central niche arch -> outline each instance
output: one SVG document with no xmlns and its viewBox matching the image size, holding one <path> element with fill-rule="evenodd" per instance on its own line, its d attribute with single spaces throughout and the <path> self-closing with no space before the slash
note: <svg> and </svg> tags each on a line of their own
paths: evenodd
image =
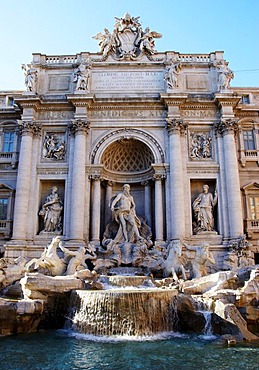
<svg viewBox="0 0 259 370">
<path fill-rule="evenodd" d="M 160 164 L 164 163 L 164 154 L 161 146 L 154 137 L 145 131 L 134 129 L 118 129 L 107 134 L 96 143 L 91 154 L 91 161 L 92 165 L 102 166 L 103 170 L 102 175 L 103 179 L 112 180 L 119 182 L 129 182 L 131 183 L 144 181 L 152 178 L 154 172 L 152 164 Z"/>
<path fill-rule="evenodd" d="M 103 164 L 105 170 L 114 172 L 118 172 L 133 173 L 147 171 L 151 169 L 152 163 L 154 163 L 154 156 L 148 146 L 142 142 L 133 138 L 124 138 L 112 143 L 104 152 L 101 158 L 101 164 Z"/>
</svg>

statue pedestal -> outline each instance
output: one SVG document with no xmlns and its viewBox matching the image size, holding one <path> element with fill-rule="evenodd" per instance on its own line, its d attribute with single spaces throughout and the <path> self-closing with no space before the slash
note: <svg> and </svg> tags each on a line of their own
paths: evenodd
<svg viewBox="0 0 259 370">
<path fill-rule="evenodd" d="M 209 236 L 214 235 L 212 236 L 217 235 L 218 235 L 218 232 L 214 231 L 198 231 L 196 235 Z"/>
</svg>

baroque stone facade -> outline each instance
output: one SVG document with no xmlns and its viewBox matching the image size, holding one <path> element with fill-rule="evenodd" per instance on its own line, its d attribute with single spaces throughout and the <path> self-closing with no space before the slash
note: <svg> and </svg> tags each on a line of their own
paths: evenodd
<svg viewBox="0 0 259 370">
<path fill-rule="evenodd" d="M 91 242 L 97 246 L 101 245 L 106 226 L 112 221 L 111 201 L 125 183 L 129 184 L 136 204 L 136 212 L 152 230 L 152 240 L 155 245 L 165 246 L 172 240 L 184 240 L 189 246 L 208 242 L 220 267 L 231 246 L 242 235 L 246 234 L 249 241 L 250 255 L 258 263 L 259 247 L 259 88 L 230 88 L 234 76 L 223 56 L 223 52 L 212 52 L 208 54 L 182 54 L 174 51 L 156 52 L 155 47 L 156 39 L 162 37 L 161 33 L 142 28 L 138 18 L 127 14 L 116 20 L 113 32 L 106 29 L 93 37 L 99 42 L 99 51 L 95 53 L 83 52 L 75 55 L 57 56 L 34 54 L 31 65 L 24 66 L 26 91 L 0 92 L 0 218 L 0 247 L 6 258 L 15 258 L 22 254 L 26 257 L 38 257 L 54 235 L 60 235 L 65 245 L 73 247 Z M 206 213 L 208 228 L 201 226 L 202 204 L 196 202 L 205 184 L 216 201 L 206 205 L 210 210 Z M 49 205 L 53 188 L 59 200 L 57 216 L 54 205 Z M 46 214 L 52 215 L 48 221 Z"/>
</svg>

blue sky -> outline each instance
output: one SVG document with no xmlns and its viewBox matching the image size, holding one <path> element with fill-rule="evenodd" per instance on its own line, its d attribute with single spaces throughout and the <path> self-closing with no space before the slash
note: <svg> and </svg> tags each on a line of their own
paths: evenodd
<svg viewBox="0 0 259 370">
<path fill-rule="evenodd" d="M 156 50 L 161 51 L 177 51 L 181 53 L 209 53 L 215 51 L 224 51 L 225 58 L 229 63 L 229 67 L 236 73 L 231 85 L 242 87 L 259 87 L 259 0 L 92 0 L 0 0 L 1 28 L 0 90 L 24 90 L 24 76 L 20 64 L 32 62 L 32 53 L 40 53 L 50 55 L 73 55 L 83 51 L 98 52 L 98 42 L 91 37 L 106 27 L 112 32 L 115 21 L 114 17 L 122 17 L 127 11 L 134 17 L 139 16 L 143 27 L 150 27 L 151 31 L 162 33 L 163 37 L 156 40 Z"/>
</svg>

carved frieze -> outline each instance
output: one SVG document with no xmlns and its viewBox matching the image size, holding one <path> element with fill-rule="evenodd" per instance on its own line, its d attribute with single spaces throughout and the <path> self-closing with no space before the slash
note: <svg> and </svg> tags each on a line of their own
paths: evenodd
<svg viewBox="0 0 259 370">
<path fill-rule="evenodd" d="M 189 144 L 189 155 L 191 159 L 192 160 L 212 159 L 212 138 L 210 134 L 211 133 L 201 132 L 192 132 L 190 133 Z"/>
<path fill-rule="evenodd" d="M 64 111 L 58 110 L 60 111 L 47 110 L 43 110 L 38 113 L 38 118 L 41 119 L 46 120 L 44 119 L 51 120 L 68 119 L 73 117 L 74 116 L 74 112 L 72 111 Z"/>
<path fill-rule="evenodd" d="M 67 142 L 66 144 L 65 134 L 63 133 L 46 132 L 43 139 L 42 154 L 42 158 L 46 160 L 50 160 L 59 161 L 65 160 L 67 148 Z"/>
<path fill-rule="evenodd" d="M 164 118 L 168 115 L 167 114 L 166 110 L 160 110 L 156 109 L 152 110 L 145 109 L 147 110 L 137 109 L 132 110 L 126 109 L 124 110 L 120 109 L 116 109 L 105 107 L 105 109 L 91 110 L 88 111 L 88 115 L 90 119 L 99 119 L 103 118 L 107 119 L 122 118 L 149 118 L 147 117 L 154 118 Z"/>
<path fill-rule="evenodd" d="M 181 115 L 182 117 L 191 118 L 200 118 L 198 119 L 207 118 L 216 118 L 218 114 L 217 110 L 215 109 L 204 109 L 200 108 L 198 109 L 181 109 Z"/>
</svg>

